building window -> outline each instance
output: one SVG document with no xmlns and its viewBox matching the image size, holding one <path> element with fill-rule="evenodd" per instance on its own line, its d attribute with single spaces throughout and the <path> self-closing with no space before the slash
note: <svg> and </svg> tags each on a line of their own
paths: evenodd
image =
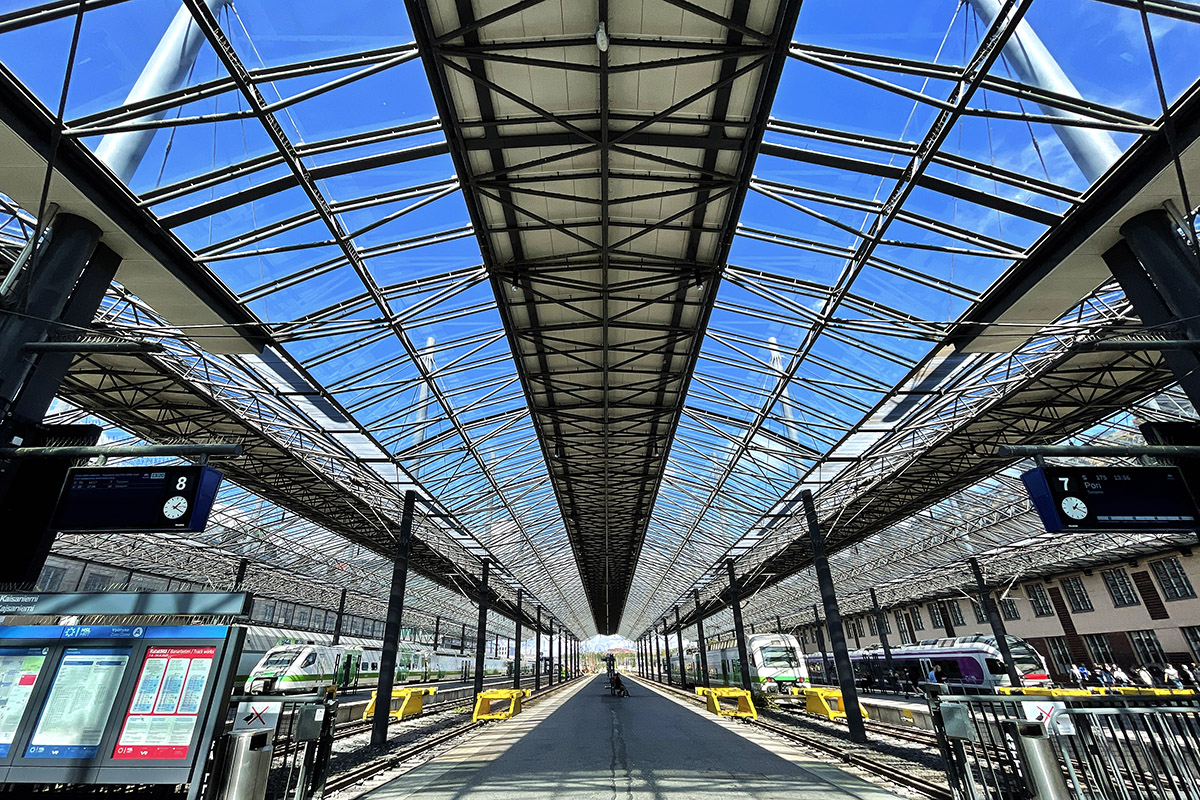
<svg viewBox="0 0 1200 800">
<path fill-rule="evenodd" d="M 1044 586 L 1040 583 L 1030 583 L 1025 586 L 1026 595 L 1030 601 L 1032 609 L 1036 617 L 1041 617 L 1054 616 L 1055 612 L 1045 590 Z"/>
<path fill-rule="evenodd" d="M 1098 664 L 1105 664 L 1112 663 L 1115 659 L 1107 638 L 1104 634 L 1085 634 L 1083 638 L 1093 661 Z"/>
<path fill-rule="evenodd" d="M 1015 621 L 1020 619 L 1020 614 L 1016 602 L 1010 598 L 1004 598 L 999 601 L 999 610 L 1004 620 L 1009 621 Z"/>
<path fill-rule="evenodd" d="M 1069 675 L 1069 669 L 1072 662 L 1070 653 L 1065 637 L 1048 637 L 1047 640 L 1052 662 L 1056 672 L 1062 675 Z"/>
<path fill-rule="evenodd" d="M 1200 661 L 1200 627 L 1194 626 L 1182 628 L 1182 632 L 1191 653 L 1194 661 Z"/>
<path fill-rule="evenodd" d="M 44 566 L 40 574 L 38 581 L 38 586 L 42 592 L 57 592 L 61 587 L 62 582 L 66 574 L 66 569 L 62 567 L 50 566 Z"/>
<path fill-rule="evenodd" d="M 1126 607 L 1139 605 L 1140 601 L 1135 589 L 1125 569 L 1118 567 L 1110 569 L 1103 570 L 1102 575 L 1115 607 Z"/>
<path fill-rule="evenodd" d="M 259 598 L 255 598 L 252 613 L 252 618 L 258 621 L 271 623 L 274 619 L 276 606 L 274 601 L 270 601 Z"/>
<path fill-rule="evenodd" d="M 940 603 L 934 602 L 927 605 L 930 613 L 931 621 L 934 627 L 941 628 L 945 625 Z"/>
<path fill-rule="evenodd" d="M 914 630 L 922 631 L 925 630 L 925 625 L 918 606 L 911 609 L 911 617 Z"/>
<path fill-rule="evenodd" d="M 1180 561 L 1177 557 L 1171 557 L 1150 563 L 1163 591 L 1164 599 L 1169 601 L 1196 597 L 1196 594 L 1184 570 Z"/>
<path fill-rule="evenodd" d="M 950 618 L 953 624 L 957 626 L 965 626 L 965 622 L 958 600 L 947 600 L 946 605 Z"/>
<path fill-rule="evenodd" d="M 878 635 L 877 623 L 874 615 L 870 615 L 872 616 L 868 616 L 868 628 L 870 635 L 874 636 Z"/>
<path fill-rule="evenodd" d="M 113 586 L 115 579 L 113 575 L 101 572 L 93 572 L 88 576 L 83 585 L 82 591 L 87 592 L 100 592 L 108 590 Z"/>
<path fill-rule="evenodd" d="M 982 602 L 978 599 L 972 598 L 972 606 L 977 624 L 985 624 L 988 622 L 986 612 Z"/>
<path fill-rule="evenodd" d="M 1140 630 L 1128 632 L 1131 642 L 1140 662 L 1145 664 L 1158 663 L 1165 663 L 1166 659 L 1160 643 L 1156 634 L 1153 630 Z"/>
<path fill-rule="evenodd" d="M 1094 611 L 1094 609 L 1082 580 L 1078 575 L 1062 579 L 1061 583 L 1071 611 L 1078 613 Z"/>
<path fill-rule="evenodd" d="M 884 632 L 889 635 L 892 634 L 892 628 L 891 621 L 886 614 L 880 614 L 884 624 Z"/>
<path fill-rule="evenodd" d="M 899 637 L 902 644 L 906 644 L 911 642 L 904 616 L 902 611 L 897 610 L 894 612 L 899 632 L 900 630 Z"/>
</svg>

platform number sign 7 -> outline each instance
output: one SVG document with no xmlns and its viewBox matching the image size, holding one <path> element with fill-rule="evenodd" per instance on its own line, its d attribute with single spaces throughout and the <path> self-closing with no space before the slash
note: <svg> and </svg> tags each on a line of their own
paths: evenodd
<svg viewBox="0 0 1200 800">
<path fill-rule="evenodd" d="M 1062 482 L 1062 489 L 1064 492 L 1069 491 L 1069 477 L 1061 477 L 1057 478 Z"/>
</svg>

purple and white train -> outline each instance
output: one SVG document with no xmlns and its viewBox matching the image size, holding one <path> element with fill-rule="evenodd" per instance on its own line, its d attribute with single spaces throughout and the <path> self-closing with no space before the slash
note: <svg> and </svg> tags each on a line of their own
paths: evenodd
<svg viewBox="0 0 1200 800">
<path fill-rule="evenodd" d="M 971 635 L 925 640 L 892 648 L 892 664 L 898 684 L 915 686 L 926 681 L 929 673 L 935 666 L 941 666 L 941 678 L 944 683 L 992 690 L 1011 684 L 994 636 Z M 1009 635 L 1008 644 L 1016 667 L 1026 685 L 1050 685 L 1050 679 L 1045 661 L 1027 641 Z M 876 645 L 849 653 L 858 680 L 871 680 L 877 687 L 888 686 L 886 659 L 881 645 Z M 818 682 L 824 678 L 824 660 L 821 653 L 808 653 L 806 657 L 810 676 Z M 828 658 L 832 673 L 832 654 Z"/>
</svg>

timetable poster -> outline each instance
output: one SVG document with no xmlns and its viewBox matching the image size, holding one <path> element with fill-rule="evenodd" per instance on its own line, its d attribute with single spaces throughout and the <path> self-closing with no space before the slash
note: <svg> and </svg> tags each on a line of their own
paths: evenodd
<svg viewBox="0 0 1200 800">
<path fill-rule="evenodd" d="M 113 759 L 186 759 L 215 657 L 215 646 L 192 647 L 151 647 L 147 650 L 138 680 L 113 755 Z"/>
<path fill-rule="evenodd" d="M 59 758 L 82 759 L 95 757 L 113 704 L 129 659 L 130 648 L 67 648 L 25 754 L 28 758 Z"/>
<path fill-rule="evenodd" d="M 47 648 L 0 648 L 0 759 L 7 756 L 37 679 L 46 659 Z"/>
</svg>

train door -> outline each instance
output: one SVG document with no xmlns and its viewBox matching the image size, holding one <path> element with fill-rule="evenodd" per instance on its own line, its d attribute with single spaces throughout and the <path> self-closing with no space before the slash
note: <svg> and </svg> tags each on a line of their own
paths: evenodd
<svg viewBox="0 0 1200 800">
<path fill-rule="evenodd" d="M 933 669 L 933 664 L 931 660 L 927 658 L 922 658 L 919 660 L 921 675 L 919 681 L 914 681 L 914 683 L 927 682 L 930 671 Z"/>
</svg>

